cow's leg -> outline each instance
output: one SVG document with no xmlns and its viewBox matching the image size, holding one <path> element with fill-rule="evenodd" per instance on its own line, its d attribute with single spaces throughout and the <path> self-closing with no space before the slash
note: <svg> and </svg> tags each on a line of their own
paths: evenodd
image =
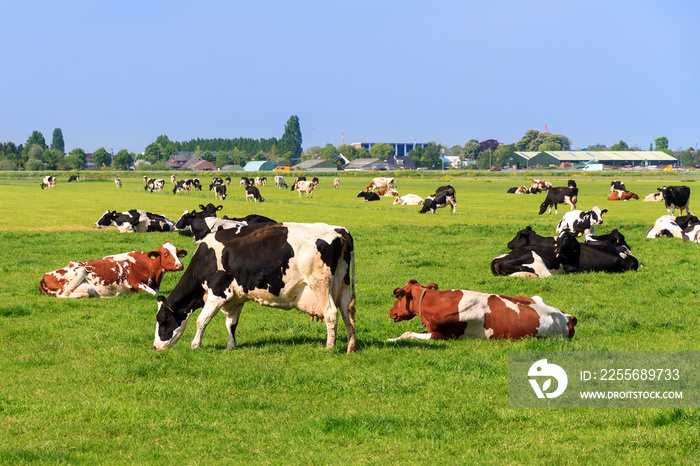
<svg viewBox="0 0 700 466">
<path fill-rule="evenodd" d="M 404 333 L 400 336 L 395 338 L 391 338 L 386 340 L 388 342 L 394 342 L 405 339 L 428 340 L 432 338 L 432 333 L 418 333 L 409 331 Z"/>
<path fill-rule="evenodd" d="M 217 296 L 209 289 L 209 296 L 204 306 L 197 319 L 197 328 L 195 336 L 191 344 L 191 348 L 195 349 L 200 347 L 205 329 L 211 320 L 216 314 L 227 298 Z"/>
<path fill-rule="evenodd" d="M 348 336 L 348 344 L 347 353 L 355 352 L 356 350 L 355 318 L 355 314 L 356 310 L 355 305 L 355 299 L 352 297 L 348 303 L 344 296 L 341 300 L 339 308 L 345 325 Z"/>
<path fill-rule="evenodd" d="M 84 281 L 88 274 L 87 268 L 81 266 L 72 268 L 73 273 L 68 280 L 59 294 L 55 296 L 65 298 L 89 297 L 89 294 L 84 293 L 79 290 L 75 295 L 73 294 L 76 290 Z M 64 278 L 68 278 L 69 274 L 65 274 Z"/>
<path fill-rule="evenodd" d="M 323 313 L 327 329 L 327 337 L 326 348 L 331 348 L 335 347 L 337 330 L 337 316 L 338 310 L 329 294 L 328 299 L 328 303 Z"/>
<path fill-rule="evenodd" d="M 236 349 L 235 333 L 242 308 L 244 303 L 237 303 L 231 306 L 224 306 L 223 311 L 226 315 L 226 327 L 229 334 L 229 339 L 228 344 L 226 349 L 231 350 Z"/>
</svg>

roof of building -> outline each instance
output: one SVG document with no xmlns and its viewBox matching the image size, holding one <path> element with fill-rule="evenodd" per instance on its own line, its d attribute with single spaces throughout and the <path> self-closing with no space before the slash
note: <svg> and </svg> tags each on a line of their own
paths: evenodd
<svg viewBox="0 0 700 466">
<path fill-rule="evenodd" d="M 320 169 L 337 170 L 337 165 L 335 162 L 324 159 L 314 159 L 312 160 L 307 160 L 303 161 L 296 165 L 291 168 L 294 170 L 316 170 Z"/>
<path fill-rule="evenodd" d="M 267 160 L 262 161 L 250 161 L 246 163 L 244 167 L 244 171 L 250 172 L 255 171 L 272 171 L 279 163 Z"/>
<path fill-rule="evenodd" d="M 353 160 L 348 164 L 344 166 L 344 170 L 370 170 L 376 165 L 386 165 L 386 162 L 381 159 L 377 158 L 366 158 L 362 159 L 357 159 Z"/>
<path fill-rule="evenodd" d="M 548 151 L 538 152 L 534 151 L 532 152 L 515 152 L 515 154 L 525 160 L 529 160 L 541 154 L 545 154 L 550 157 L 561 162 L 584 163 L 596 160 L 602 163 L 608 162 L 612 163 L 617 162 L 642 162 L 646 161 L 667 162 L 675 162 L 676 158 L 660 151 Z"/>
<path fill-rule="evenodd" d="M 191 157 L 185 164 L 180 167 L 183 169 L 189 169 L 195 171 L 217 171 L 217 167 L 213 164 L 199 157 Z"/>
</svg>

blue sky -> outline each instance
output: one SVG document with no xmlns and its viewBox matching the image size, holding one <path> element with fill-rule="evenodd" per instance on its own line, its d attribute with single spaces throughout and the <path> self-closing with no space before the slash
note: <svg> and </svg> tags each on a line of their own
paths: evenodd
<svg viewBox="0 0 700 466">
<path fill-rule="evenodd" d="M 342 132 L 345 142 L 435 142 L 452 147 L 473 139 L 516 143 L 530 128 L 568 135 L 575 149 L 598 143 L 609 146 L 621 140 L 646 150 L 656 137 L 667 136 L 670 149 L 696 147 L 700 139 L 700 38 L 700 1 L 564 1 L 343 1 L 101 1 L 26 1 L 0 4 L 3 71 L 0 75 L 0 142 L 24 143 L 34 130 L 39 130 L 50 144 L 54 128 L 62 129 L 67 151 L 79 147 L 90 153 L 98 148 L 139 152 L 163 133 L 172 140 L 185 141 L 194 138 L 280 137 L 291 114 L 299 117 L 304 147 L 340 144 Z"/>
</svg>

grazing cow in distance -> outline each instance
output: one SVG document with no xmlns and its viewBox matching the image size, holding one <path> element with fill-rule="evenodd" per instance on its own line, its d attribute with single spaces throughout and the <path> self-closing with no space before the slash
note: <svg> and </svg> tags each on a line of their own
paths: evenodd
<svg viewBox="0 0 700 466">
<path fill-rule="evenodd" d="M 283 189 L 288 189 L 288 186 L 282 176 L 278 175 L 274 177 L 275 187 L 278 189 L 285 188 Z"/>
<path fill-rule="evenodd" d="M 363 197 L 365 202 L 370 201 L 379 201 L 380 199 L 379 195 L 377 193 L 364 191 L 360 191 L 356 197 Z"/>
<path fill-rule="evenodd" d="M 396 322 L 413 319 L 416 315 L 427 328 L 427 333 L 404 332 L 400 337 L 387 340 L 393 342 L 404 339 L 416 339 L 420 340 L 481 338 L 490 339 L 509 339 L 516 340 L 528 337 L 544 337 L 555 336 L 571 338 L 575 335 L 576 318 L 544 303 L 541 297 L 506 296 L 465 290 L 451 290 L 439 291 L 437 285 L 432 283 L 424 287 L 412 278 L 403 288 L 396 288 L 393 293 L 396 300 L 390 312 L 390 317 Z"/>
<path fill-rule="evenodd" d="M 166 242 L 159 249 L 149 252 L 136 251 L 108 256 L 101 259 L 81 262 L 73 261 L 65 268 L 46 273 L 40 282 L 40 289 L 43 294 L 64 298 L 103 297 L 110 297 L 132 292 L 143 291 L 153 295 L 158 294 L 163 275 L 167 271 L 183 271 L 183 263 L 178 259 L 187 256 L 187 251 L 178 249 L 171 242 Z"/>
<path fill-rule="evenodd" d="M 70 175 L 68 181 L 69 183 L 75 181 L 75 182 L 79 182 L 79 175 Z"/>
<path fill-rule="evenodd" d="M 314 183 L 315 187 L 315 188 L 319 186 L 319 178 L 317 177 L 313 177 L 312 179 L 312 183 Z"/>
<path fill-rule="evenodd" d="M 112 225 L 117 227 L 121 233 L 132 232 L 154 232 L 152 231 L 163 232 L 174 231 L 176 223 L 162 215 L 135 209 L 119 213 L 107 210 L 94 225 L 95 228 L 105 228 Z"/>
<path fill-rule="evenodd" d="M 396 197 L 396 198 L 393 202 L 394 205 L 405 205 L 418 206 L 424 204 L 424 199 L 417 195 L 413 194 L 407 194 L 400 197 Z"/>
<path fill-rule="evenodd" d="M 627 191 L 626 189 L 623 181 L 616 180 L 612 180 L 610 184 L 610 192 L 613 193 L 616 191 Z"/>
<path fill-rule="evenodd" d="M 393 188 L 388 188 L 381 190 L 377 191 L 378 196 L 391 197 L 395 197 L 399 194 L 397 190 Z"/>
<path fill-rule="evenodd" d="M 165 183 L 165 179 L 158 179 L 154 180 L 153 185 L 151 192 L 161 192 L 164 187 Z"/>
<path fill-rule="evenodd" d="M 552 183 L 542 180 L 533 179 L 532 183 L 531 184 L 531 188 L 540 189 L 541 191 L 544 190 L 548 190 L 552 187 Z"/>
<path fill-rule="evenodd" d="M 574 210 L 565 214 L 556 229 L 556 233 L 559 234 L 563 231 L 567 230 L 572 232 L 576 236 L 588 235 L 595 232 L 595 226 L 603 223 L 602 214 L 607 213 L 607 209 L 600 209 L 597 205 L 589 211 Z"/>
<path fill-rule="evenodd" d="M 254 183 L 254 179 L 245 177 L 241 177 L 240 182 L 241 183 L 239 183 L 241 187 L 244 187 L 255 184 Z"/>
<path fill-rule="evenodd" d="M 509 188 L 506 193 L 517 194 L 536 194 L 541 192 L 542 190 L 539 188 L 529 188 L 526 186 L 520 186 L 522 187 L 517 187 Z"/>
<path fill-rule="evenodd" d="M 245 195 L 246 201 L 253 199 L 252 200 L 255 202 L 264 202 L 264 198 L 262 198 L 262 197 L 259 190 L 256 186 L 247 186 L 246 189 L 246 197 Z"/>
<path fill-rule="evenodd" d="M 312 181 L 301 180 L 294 183 L 291 189 L 291 191 L 297 190 L 299 194 L 299 198 L 302 198 L 302 193 L 306 193 L 306 198 L 313 197 L 313 193 L 315 185 Z"/>
<path fill-rule="evenodd" d="M 369 185 L 367 186 L 366 191 L 370 191 L 383 189 L 390 188 L 395 188 L 394 178 L 377 177 L 373 179 Z"/>
<path fill-rule="evenodd" d="M 176 183 L 176 177 L 173 173 L 170 178 L 171 185 L 173 185 L 173 187 Z"/>
<path fill-rule="evenodd" d="M 215 195 L 215 199 L 219 200 L 217 199 L 225 200 L 227 188 L 225 184 L 221 183 L 223 184 L 215 184 L 211 186 L 210 190 L 212 190 L 213 191 Z"/>
<path fill-rule="evenodd" d="M 577 200 L 578 188 L 574 187 L 552 187 L 547 192 L 546 198 L 540 206 L 539 215 L 543 214 L 549 207 L 549 215 L 552 211 L 552 205 L 556 215 L 558 212 L 557 208 L 558 204 L 569 204 L 571 212 L 575 209 Z"/>
<path fill-rule="evenodd" d="M 117 188 L 122 188 L 122 182 L 120 178 L 118 177 L 116 177 L 115 180 L 115 184 Z"/>
<path fill-rule="evenodd" d="M 266 177 L 255 177 L 254 182 L 255 186 L 266 186 L 267 181 Z"/>
<path fill-rule="evenodd" d="M 194 188 L 193 180 L 187 179 L 185 180 L 178 180 L 175 184 L 173 190 L 173 194 L 176 194 L 182 192 L 186 193 L 190 193 Z"/>
<path fill-rule="evenodd" d="M 56 184 L 56 179 L 54 176 L 48 175 L 43 177 L 41 185 L 42 190 L 43 189 L 47 189 L 54 188 Z"/>
<path fill-rule="evenodd" d="M 615 191 L 609 195 L 608 195 L 607 199 L 612 201 L 617 200 L 625 201 L 632 199 L 639 199 L 639 197 L 636 193 L 627 191 Z"/>
<path fill-rule="evenodd" d="M 450 185 L 438 187 L 436 193 L 425 198 L 422 208 L 419 213 L 435 213 L 436 210 L 450 205 L 452 214 L 456 212 L 456 204 L 455 189 Z"/>
<path fill-rule="evenodd" d="M 230 186 L 231 180 L 230 176 L 226 176 L 225 180 L 225 184 L 228 188 L 229 184 Z"/>
<path fill-rule="evenodd" d="M 331 348 L 335 346 L 339 310 L 345 325 L 348 336 L 347 353 L 356 351 L 354 274 L 355 268 L 353 238 L 345 228 L 318 223 L 314 224 L 284 223 L 260 226 L 253 234 L 237 236 L 235 230 L 224 230 L 209 235 L 201 241 L 187 269 L 169 296 L 158 296 L 154 349 L 163 350 L 171 347 L 182 337 L 191 314 L 198 308 L 203 308 L 197 320 L 197 331 L 190 347 L 197 348 L 201 346 L 203 333 L 211 320 L 220 310 L 226 315 L 226 325 L 229 335 L 227 349 L 236 349 L 235 333 L 244 303 L 252 300 L 262 305 L 282 309 L 298 309 L 325 322 L 327 330 L 326 347 Z"/>
<path fill-rule="evenodd" d="M 148 179 L 147 175 L 143 175 L 142 180 L 143 180 L 143 184 L 146 184 L 148 180 Z"/>
<path fill-rule="evenodd" d="M 148 178 L 146 182 L 144 188 L 145 191 L 148 191 L 153 192 L 154 188 L 154 185 L 156 180 L 153 178 Z"/>
<path fill-rule="evenodd" d="M 663 201 L 663 197 L 662 193 L 658 192 L 654 193 L 651 193 L 645 196 L 643 200 L 643 202 L 661 202 Z"/>
<path fill-rule="evenodd" d="M 333 189 L 339 189 L 340 185 L 340 181 L 339 178 L 334 178 L 333 185 Z"/>
<path fill-rule="evenodd" d="M 689 204 L 690 188 L 686 186 L 665 186 L 662 188 L 656 188 L 662 195 L 669 215 L 674 215 L 675 209 L 678 207 L 682 216 L 684 210 L 686 210 L 686 214 L 689 214 Z"/>
</svg>

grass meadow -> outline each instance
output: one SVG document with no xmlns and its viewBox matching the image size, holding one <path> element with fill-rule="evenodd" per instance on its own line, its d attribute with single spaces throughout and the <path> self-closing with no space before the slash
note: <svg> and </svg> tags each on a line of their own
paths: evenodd
<svg viewBox="0 0 700 466">
<path fill-rule="evenodd" d="M 697 351 L 700 347 L 698 299 L 700 267 L 700 245 L 673 239 L 645 239 L 646 232 L 665 211 L 662 203 L 606 201 L 611 179 L 621 179 L 642 198 L 665 184 L 684 184 L 700 194 L 699 175 L 623 173 L 582 175 L 541 173 L 470 175 L 414 172 L 396 179 L 399 192 L 425 196 L 449 181 L 456 189 L 457 213 L 418 214 L 419 207 L 393 206 L 391 197 L 367 203 L 355 196 L 374 176 L 369 173 L 324 175 L 312 199 L 299 198 L 295 191 L 261 188 L 265 203 L 246 202 L 236 176 L 225 201 L 216 201 L 207 188 L 211 175 L 201 176 L 205 191 L 178 195 L 145 192 L 139 174 L 122 175 L 123 189 L 117 190 L 111 173 L 82 173 L 80 183 L 67 183 L 68 174 L 59 174 L 55 190 L 40 190 L 40 174 L 0 174 L 0 464 L 383 464 L 387 463 L 450 464 L 481 463 L 513 464 L 552 463 L 697 464 L 700 460 L 700 413 L 699 409 L 508 409 L 507 362 L 510 351 Z M 93 230 L 92 225 L 107 210 L 145 209 L 176 220 L 184 211 L 209 202 L 225 205 L 219 215 L 243 216 L 254 212 L 280 221 L 319 222 L 346 226 L 355 238 L 358 352 L 346 356 L 347 335 L 340 319 L 336 349 L 325 350 L 325 325 L 298 311 L 283 311 L 246 303 L 237 330 L 238 350 L 226 352 L 227 336 L 222 315 L 212 319 L 199 350 L 189 348 L 195 329 L 193 320 L 179 344 L 164 352 L 153 352 L 156 298 L 142 293 L 106 299 L 59 299 L 41 295 L 38 285 L 43 274 L 75 261 L 135 250 L 151 251 L 167 240 L 190 253 L 183 261 L 187 267 L 197 244 L 175 233 L 121 234 L 114 227 Z M 545 302 L 579 318 L 573 340 L 384 342 L 408 330 L 419 331 L 418 319 L 394 324 L 387 314 L 394 301 L 392 291 L 412 278 L 441 286 L 510 295 L 541 295 Z M 556 186 L 575 178 L 580 190 L 578 208 L 586 210 L 596 205 L 608 209 L 599 233 L 619 228 L 644 268 L 623 274 L 590 273 L 531 280 L 492 276 L 489 265 L 518 230 L 530 224 L 539 234 L 552 234 L 566 207 L 558 215 L 536 214 L 545 195 L 506 195 L 507 188 L 529 183 L 533 177 L 548 179 Z M 160 289 L 167 296 L 182 273 L 167 273 Z M 331 190 L 332 177 L 340 176 L 341 189 Z"/>
</svg>

